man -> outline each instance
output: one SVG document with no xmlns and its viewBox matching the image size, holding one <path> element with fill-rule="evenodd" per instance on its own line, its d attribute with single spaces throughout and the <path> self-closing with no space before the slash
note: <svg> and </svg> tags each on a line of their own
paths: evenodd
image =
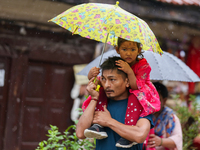
<svg viewBox="0 0 200 150">
<path fill-rule="evenodd" d="M 141 150 L 144 141 L 153 125 L 152 119 L 152 115 L 144 117 L 140 117 L 135 126 L 126 125 L 122 123 L 124 123 L 127 106 L 129 94 L 128 87 L 129 89 L 129 83 L 127 75 L 122 71 L 117 69 L 120 67 L 116 65 L 116 61 L 122 58 L 118 57 L 113 57 L 108 59 L 101 65 L 102 73 L 101 80 L 101 84 L 105 92 L 108 99 L 107 108 L 104 105 L 104 111 L 95 111 L 95 108 L 98 102 L 99 96 L 99 92 L 96 91 L 96 85 L 94 82 L 94 78 L 91 79 L 88 84 L 87 89 L 92 98 L 92 99 L 88 106 L 80 118 L 77 127 L 76 134 L 78 138 L 83 139 L 85 138 L 84 134 L 84 130 L 88 128 L 93 124 L 98 124 L 106 128 L 106 132 L 109 136 L 106 138 L 101 140 L 97 140 L 96 145 L 96 150 L 120 150 L 125 148 L 117 148 L 115 145 L 118 140 L 122 137 L 130 141 L 140 143 L 142 144 L 133 145 L 129 150 Z M 128 150 L 127 148 L 124 149 Z"/>
<path fill-rule="evenodd" d="M 161 107 L 160 111 L 155 113 L 154 116 L 155 117 L 154 120 L 155 126 L 154 130 L 155 134 L 150 134 L 148 142 L 148 147 L 153 148 L 154 148 L 155 146 L 156 150 L 163 150 L 167 149 L 174 150 L 182 150 L 183 139 L 182 138 L 182 132 L 181 125 L 179 119 L 175 114 L 173 110 L 166 106 L 165 106 L 168 96 L 168 92 L 167 88 L 163 84 L 159 82 L 156 82 L 152 84 L 154 84 L 159 94 L 161 103 Z"/>
</svg>

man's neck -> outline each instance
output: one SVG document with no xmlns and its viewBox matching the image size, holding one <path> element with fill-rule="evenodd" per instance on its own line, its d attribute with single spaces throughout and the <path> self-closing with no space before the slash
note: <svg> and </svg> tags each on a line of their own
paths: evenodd
<svg viewBox="0 0 200 150">
<path fill-rule="evenodd" d="M 117 97 L 113 97 L 110 99 L 118 101 L 121 100 L 128 99 L 129 93 L 130 92 L 127 92 Z"/>
</svg>

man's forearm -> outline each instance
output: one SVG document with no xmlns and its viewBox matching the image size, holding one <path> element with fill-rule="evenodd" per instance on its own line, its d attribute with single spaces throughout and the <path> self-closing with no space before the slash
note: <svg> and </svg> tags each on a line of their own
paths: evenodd
<svg viewBox="0 0 200 150">
<path fill-rule="evenodd" d="M 76 130 L 76 134 L 79 139 L 83 139 L 85 138 L 84 134 L 84 130 L 90 127 L 92 123 L 94 115 L 95 107 L 96 107 L 97 101 L 91 100 L 91 101 L 86 109 L 79 119 Z"/>
<path fill-rule="evenodd" d="M 150 124 L 149 120 L 148 120 L 144 118 L 145 119 L 142 119 L 138 120 L 137 124 L 134 126 L 125 125 L 113 119 L 112 118 L 110 122 L 109 120 L 108 127 L 110 128 L 117 133 L 122 137 L 130 141 L 133 141 L 139 143 L 143 143 L 147 136 L 149 132 L 150 128 Z"/>
</svg>

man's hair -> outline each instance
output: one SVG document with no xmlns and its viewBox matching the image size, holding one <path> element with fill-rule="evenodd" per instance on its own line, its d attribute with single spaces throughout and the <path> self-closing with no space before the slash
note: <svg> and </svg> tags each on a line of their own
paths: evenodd
<svg viewBox="0 0 200 150">
<path fill-rule="evenodd" d="M 100 66 L 101 70 L 102 68 L 102 74 L 104 70 L 117 70 L 117 73 L 122 75 L 122 76 L 126 78 L 127 76 L 127 75 L 124 71 L 117 69 L 120 67 L 116 65 L 116 61 L 121 60 L 125 61 L 120 57 L 114 56 L 112 57 L 110 57 L 103 62 Z"/>
<path fill-rule="evenodd" d="M 160 93 L 161 94 L 163 98 L 167 98 L 168 96 L 168 91 L 166 87 L 166 86 L 159 82 L 153 82 L 153 83 L 156 88 L 159 94 Z"/>
</svg>

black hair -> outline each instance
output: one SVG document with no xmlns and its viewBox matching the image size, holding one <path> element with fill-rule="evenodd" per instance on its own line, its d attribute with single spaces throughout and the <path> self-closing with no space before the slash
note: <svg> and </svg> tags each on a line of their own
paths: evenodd
<svg viewBox="0 0 200 150">
<path fill-rule="evenodd" d="M 100 66 L 100 67 L 102 71 L 102 74 L 104 70 L 117 70 L 117 73 L 122 74 L 122 76 L 126 77 L 124 79 L 128 76 L 127 75 L 124 71 L 118 69 L 119 67 L 120 66 L 116 65 L 116 61 L 119 60 L 123 60 L 124 61 L 121 57 L 113 56 L 114 57 L 110 57 L 103 62 Z"/>
<path fill-rule="evenodd" d="M 168 96 L 168 91 L 166 87 L 166 86 L 159 82 L 153 82 L 153 83 L 156 88 L 159 94 L 160 93 L 161 94 L 163 98 L 167 98 Z"/>
<path fill-rule="evenodd" d="M 119 48 L 123 42 L 128 41 L 128 40 L 118 37 L 117 45 L 118 47 Z M 143 52 L 142 51 L 137 55 L 136 60 L 137 61 L 139 61 L 139 57 L 142 58 L 144 58 L 144 55 L 142 54 Z M 134 42 L 137 44 L 138 49 L 138 51 L 141 47 L 140 48 L 141 44 L 137 42 Z"/>
</svg>

